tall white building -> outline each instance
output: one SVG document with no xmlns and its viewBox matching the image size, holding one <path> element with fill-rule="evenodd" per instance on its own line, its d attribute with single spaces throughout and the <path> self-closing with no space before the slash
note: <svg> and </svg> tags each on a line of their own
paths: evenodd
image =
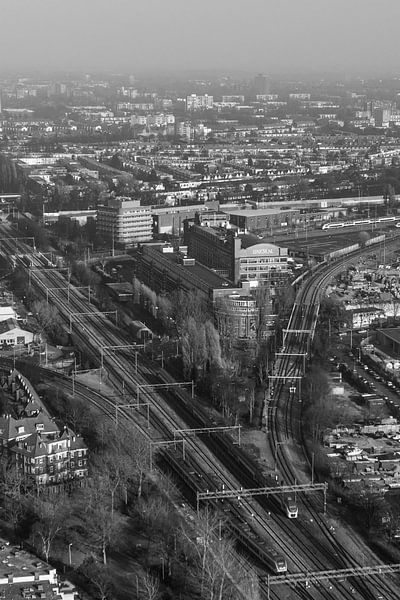
<svg viewBox="0 0 400 600">
<path fill-rule="evenodd" d="M 213 96 L 205 94 L 206 95 L 200 95 L 192 94 L 187 96 L 186 103 L 186 107 L 188 111 L 209 110 L 213 108 Z"/>
<path fill-rule="evenodd" d="M 125 247 L 133 246 L 140 242 L 148 241 L 152 239 L 152 217 L 150 208 L 140 206 L 140 201 L 124 197 L 111 198 L 106 205 L 98 206 L 97 221 L 97 230 L 98 234 L 111 243 Z"/>
</svg>

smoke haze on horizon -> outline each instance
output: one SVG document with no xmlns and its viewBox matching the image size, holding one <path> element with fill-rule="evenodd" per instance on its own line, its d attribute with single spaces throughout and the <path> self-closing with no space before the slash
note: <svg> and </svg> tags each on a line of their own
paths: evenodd
<svg viewBox="0 0 400 600">
<path fill-rule="evenodd" d="M 250 72 L 261 71 L 267 73 L 329 71 L 397 73 L 398 69 L 397 48 L 397 30 L 400 14 L 399 0 L 246 0 L 204 0 L 200 4 L 187 0 L 141 0 L 67 0 L 1 0 L 0 70 L 26 69 L 89 70 L 114 70 L 127 72 L 226 69 Z"/>
</svg>

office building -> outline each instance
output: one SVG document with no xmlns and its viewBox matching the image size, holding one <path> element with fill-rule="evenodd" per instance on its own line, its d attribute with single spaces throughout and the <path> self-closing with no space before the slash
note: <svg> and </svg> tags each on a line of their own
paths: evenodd
<svg viewBox="0 0 400 600">
<path fill-rule="evenodd" d="M 263 243 L 253 236 L 239 236 L 236 231 L 221 227 L 217 228 L 198 225 L 194 222 L 184 221 L 184 241 L 188 248 L 188 255 L 220 275 L 229 279 L 236 285 L 240 285 L 244 282 L 250 282 L 251 287 L 266 284 L 274 286 L 283 284 L 289 276 L 288 260 L 288 250 L 270 243 Z"/>
<path fill-rule="evenodd" d="M 135 277 L 159 294 L 167 294 L 180 290 L 187 292 L 193 291 L 203 300 L 212 304 L 214 290 L 229 287 L 230 283 L 226 279 L 187 256 L 187 248 L 182 246 L 176 252 L 171 245 L 160 243 L 141 244 L 136 255 Z"/>
<path fill-rule="evenodd" d="M 107 204 L 98 207 L 97 218 L 97 231 L 100 236 L 114 246 L 118 245 L 124 248 L 134 246 L 140 242 L 148 241 L 152 239 L 152 216 L 150 208 L 140 206 L 140 201 L 122 197 L 118 197 L 109 199 Z"/>
</svg>

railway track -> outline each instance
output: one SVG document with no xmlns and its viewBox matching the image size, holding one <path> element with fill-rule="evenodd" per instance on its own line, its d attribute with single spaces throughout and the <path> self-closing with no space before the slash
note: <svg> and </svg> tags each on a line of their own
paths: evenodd
<svg viewBox="0 0 400 600">
<path fill-rule="evenodd" d="M 268 519 L 267 509 L 271 509 L 271 503 L 265 499 L 241 503 L 242 514 L 251 529 L 270 540 L 287 553 L 290 570 L 317 570 L 327 566 L 327 555 L 320 555 L 317 560 L 314 552 L 309 550 L 309 541 L 305 532 L 294 533 L 293 524 L 275 514 L 273 519 Z M 227 440 L 211 436 L 206 445 L 198 440 L 188 440 L 189 454 L 199 470 L 208 473 L 212 472 L 219 482 L 227 487 L 237 489 L 241 486 L 252 487 L 257 479 L 254 475 L 254 465 L 247 464 L 242 452 L 238 470 L 238 450 Z M 171 402 L 172 394 L 157 394 L 146 391 L 141 391 L 142 398 L 151 403 L 151 426 L 163 436 L 170 439 L 175 428 L 205 425 L 205 417 L 198 408 L 193 407 L 183 392 L 176 392 L 172 395 L 175 403 L 174 410 L 180 417 L 172 417 L 165 398 Z M 75 330 L 75 334 L 86 347 L 93 361 L 99 360 L 99 347 L 103 345 L 122 344 L 121 333 L 93 309 L 93 317 L 89 317 L 89 324 L 79 320 L 79 330 Z M 144 361 L 139 368 L 138 375 L 130 373 L 132 366 L 129 360 L 107 356 L 105 364 L 110 382 L 119 389 L 123 375 L 126 391 L 134 394 L 140 385 L 148 382 L 149 378 L 155 377 L 155 368 Z M 79 292 L 72 294 L 73 298 L 67 303 L 67 292 L 59 291 L 58 303 L 66 319 L 71 311 L 79 312 L 84 302 L 88 311 L 86 299 Z M 64 282 L 59 273 L 49 271 L 35 276 L 39 286 L 60 286 Z M 314 589 L 312 597 L 339 598 L 353 597 L 350 591 L 339 586 L 334 590 L 325 589 L 322 595 Z M 105 402 L 102 398 L 100 403 L 112 418 L 115 411 L 115 401 Z M 137 425 L 137 420 L 128 410 L 120 409 L 125 419 Z M 157 369 L 156 376 L 165 379 L 169 378 L 163 371 Z M 293 590 L 293 594 L 304 597 L 304 590 Z M 294 552 L 293 545 L 297 545 L 301 549 Z M 90 329 L 90 341 L 86 331 Z M 104 335 L 98 334 L 99 329 Z"/>
<path fill-rule="evenodd" d="M 285 344 L 287 354 L 294 353 L 309 353 L 309 335 L 303 332 L 315 328 L 321 296 L 331 278 L 343 270 L 350 263 L 354 261 L 355 256 L 362 254 L 361 250 L 351 257 L 320 273 L 315 274 L 305 282 L 304 286 L 297 296 L 288 327 L 289 332 L 286 337 Z M 297 452 L 305 463 L 309 464 L 309 473 L 311 468 L 302 443 L 301 418 L 301 405 L 298 401 L 296 395 L 288 393 L 284 386 L 281 382 L 276 389 L 275 400 L 272 407 L 277 417 L 272 423 L 270 440 L 274 453 L 278 447 L 284 448 L 279 454 L 279 465 L 283 478 L 288 482 L 292 482 L 299 475 L 293 468 L 289 455 L 284 449 L 289 440 L 295 440 Z M 400 598 L 397 578 L 372 576 L 368 584 L 357 577 L 353 583 L 353 589 L 360 594 L 362 598 L 384 598 L 391 599 Z M 344 568 L 349 565 L 354 566 L 362 566 L 358 560 L 339 544 L 316 509 L 308 502 L 303 507 L 320 529 L 328 547 L 332 548 L 335 559 L 335 568 Z M 277 366 L 277 372 L 282 375 L 295 377 L 301 375 L 303 371 L 302 360 L 298 357 L 284 356 Z M 369 551 L 369 557 L 376 565 L 376 557 Z M 301 333 L 289 333 L 296 330 Z"/>
</svg>

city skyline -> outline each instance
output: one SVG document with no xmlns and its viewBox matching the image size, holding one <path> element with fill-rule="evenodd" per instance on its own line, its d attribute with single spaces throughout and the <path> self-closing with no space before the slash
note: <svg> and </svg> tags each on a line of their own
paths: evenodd
<svg viewBox="0 0 400 600">
<path fill-rule="evenodd" d="M 115 70 L 132 72 L 225 69 L 252 72 L 329 72 L 393 73 L 397 70 L 396 47 L 397 3 L 393 0 L 378 3 L 371 0 L 361 0 L 328 2 L 313 0 L 274 2 L 270 0 L 250 0 L 246 4 L 236 1 L 220 0 L 216 3 L 206 0 L 201 5 L 175 0 L 165 4 L 152 0 L 146 4 L 120 0 L 110 3 L 103 0 L 87 0 L 83 3 L 73 0 L 65 4 L 48 0 L 37 0 L 30 4 L 22 0 L 3 0 L 2 5 L 2 35 L 0 41 L 0 70 L 27 69 Z"/>
</svg>

